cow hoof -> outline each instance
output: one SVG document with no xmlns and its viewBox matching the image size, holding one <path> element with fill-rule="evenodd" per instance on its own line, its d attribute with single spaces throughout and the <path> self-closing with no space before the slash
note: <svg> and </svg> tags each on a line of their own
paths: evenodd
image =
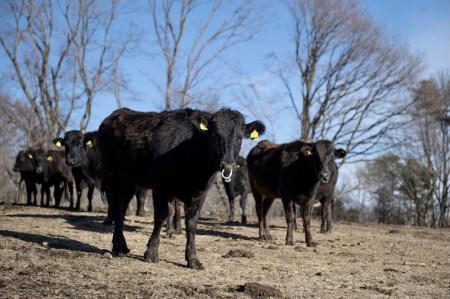
<svg viewBox="0 0 450 299">
<path fill-rule="evenodd" d="M 265 235 L 263 235 L 259 238 L 262 240 L 268 241 L 272 241 L 273 239 L 271 235 L 267 234 Z"/>
<path fill-rule="evenodd" d="M 309 243 L 307 243 L 307 247 L 316 247 L 317 243 L 313 242 Z"/>
<path fill-rule="evenodd" d="M 154 263 L 158 263 L 159 262 L 158 253 L 153 250 L 147 249 L 144 254 L 144 260 L 148 262 Z"/>
<path fill-rule="evenodd" d="M 196 259 L 188 261 L 187 267 L 191 269 L 199 270 L 203 270 L 205 269 L 198 259 Z"/>
<path fill-rule="evenodd" d="M 169 232 L 163 237 L 166 239 L 170 239 L 174 238 L 174 237 L 173 233 L 169 233 Z"/>
<path fill-rule="evenodd" d="M 293 241 L 286 241 L 285 245 L 294 245 Z"/>
<path fill-rule="evenodd" d="M 127 255 L 130 251 L 128 247 L 120 245 L 116 245 L 118 246 L 113 246 L 113 247 L 112 251 L 113 255 L 118 256 L 123 256 Z"/>
</svg>

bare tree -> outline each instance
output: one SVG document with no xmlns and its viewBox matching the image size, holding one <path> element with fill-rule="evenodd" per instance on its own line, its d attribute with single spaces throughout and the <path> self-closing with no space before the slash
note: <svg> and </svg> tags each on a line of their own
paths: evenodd
<svg viewBox="0 0 450 299">
<path fill-rule="evenodd" d="M 346 148 L 349 153 L 348 160 L 354 162 L 369 159 L 371 154 L 386 150 L 388 145 L 383 143 L 384 138 L 390 130 L 397 126 L 396 117 L 400 115 L 404 108 L 398 100 L 399 92 L 410 85 L 419 70 L 420 60 L 409 52 L 406 46 L 382 33 L 362 10 L 357 1 L 295 0 L 285 0 L 292 16 L 293 26 L 294 55 L 290 61 L 291 68 L 278 61 L 277 73 L 287 91 L 289 101 L 300 124 L 300 139 L 309 140 L 325 137 Z"/>
<path fill-rule="evenodd" d="M 213 72 L 227 65 L 220 59 L 225 52 L 234 46 L 252 39 L 255 35 L 259 27 L 261 19 L 259 14 L 261 10 L 256 9 L 253 0 L 235 1 L 213 0 L 209 1 L 187 0 L 150 0 L 152 23 L 156 38 L 158 47 L 162 54 L 165 67 L 165 85 L 163 89 L 166 111 L 178 107 L 185 107 L 190 104 L 200 105 L 204 103 L 203 99 L 214 94 L 214 88 L 204 86 L 204 82 Z M 214 82 L 217 88 L 218 82 Z M 218 62 L 223 64 L 219 67 Z"/>
<path fill-rule="evenodd" d="M 442 72 L 434 78 L 421 81 L 419 85 L 413 89 L 412 96 L 413 104 L 408 111 L 412 121 L 408 129 L 408 135 L 412 137 L 409 143 L 412 145 L 406 153 L 409 155 L 417 158 L 426 169 L 429 178 L 431 182 L 427 190 L 425 202 L 426 202 L 427 214 L 431 209 L 432 217 L 432 223 L 440 227 L 449 226 L 449 216 L 450 164 L 450 124 L 447 120 L 450 115 L 450 77 L 448 72 Z"/>
<path fill-rule="evenodd" d="M 18 132 L 19 130 L 10 116 L 9 111 L 11 110 L 4 110 L 3 107 L 9 107 L 13 106 L 8 96 L 0 95 L 0 104 L 1 102 L 0 111 L 0 202 L 11 202 L 17 192 L 17 187 L 19 186 L 20 176 L 12 172 L 12 170 L 15 160 L 15 156 L 20 148 L 21 140 L 24 136 Z M 14 107 L 21 113 L 26 112 L 22 107 Z M 21 115 L 24 119 L 27 116 L 28 112 Z M 28 125 L 24 123 L 25 129 Z"/>
<path fill-rule="evenodd" d="M 64 131 L 79 109 L 83 110 L 80 122 L 80 129 L 85 129 L 90 121 L 91 111 L 95 95 L 100 91 L 104 91 L 118 69 L 118 64 L 131 39 L 122 40 L 114 39 L 113 25 L 117 20 L 117 13 L 119 1 L 115 0 L 105 5 L 96 0 L 72 1 L 43 0 L 39 1 L 24 0 L 18 1 L 9 0 L 0 2 L 2 14 L 0 41 L 1 48 L 8 58 L 13 70 L 8 75 L 12 82 L 16 82 L 14 93 L 18 95 L 17 101 L 24 101 L 34 113 L 33 117 L 36 121 L 39 138 L 35 142 L 45 143 L 51 138 Z M 15 116 L 17 127 L 23 127 L 19 119 Z"/>
</svg>

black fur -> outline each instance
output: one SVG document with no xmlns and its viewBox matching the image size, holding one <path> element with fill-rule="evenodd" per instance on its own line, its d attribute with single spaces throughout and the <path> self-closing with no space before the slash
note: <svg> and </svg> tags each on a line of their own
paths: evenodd
<svg viewBox="0 0 450 299">
<path fill-rule="evenodd" d="M 223 177 L 222 179 L 229 202 L 230 206 L 228 222 L 234 222 L 234 201 L 236 197 L 240 196 L 240 204 L 242 212 L 241 222 L 244 224 L 247 223 L 247 216 L 246 212 L 247 198 L 250 191 L 250 186 L 248 178 L 248 173 L 246 159 L 240 156 L 237 161 L 238 167 L 236 171 L 228 183 Z"/>
<path fill-rule="evenodd" d="M 310 230 L 311 214 L 310 212 L 321 183 L 328 184 L 333 178 L 330 174 L 330 166 L 335 156 L 341 156 L 344 150 L 336 150 L 332 142 L 325 140 L 321 140 L 314 143 L 307 143 L 299 141 L 278 145 L 265 140 L 261 142 L 251 150 L 247 158 L 250 183 L 256 206 L 259 224 L 259 235 L 261 239 L 271 239 L 268 221 L 268 212 L 275 198 L 281 198 L 283 203 L 286 216 L 287 226 L 286 245 L 293 245 L 293 238 L 292 231 L 294 224 L 293 201 L 303 208 L 302 216 L 307 246 L 315 246 Z"/>
<path fill-rule="evenodd" d="M 161 227 L 168 215 L 168 204 L 173 202 L 175 197 L 180 199 L 185 205 L 187 240 L 185 256 L 189 268 L 204 269 L 196 255 L 195 236 L 198 218 L 206 193 L 214 178 L 214 172 L 222 170 L 227 174 L 236 169 L 236 162 L 240 150 L 242 138 L 249 136 L 254 129 L 258 129 L 260 133 L 264 133 L 264 125 L 258 121 L 246 125 L 242 113 L 228 109 L 223 109 L 213 114 L 196 110 L 186 109 L 157 113 L 148 113 L 138 112 L 127 109 L 119 109 L 106 118 L 100 125 L 98 139 L 106 193 L 113 212 L 115 227 L 113 238 L 113 254 L 125 254 L 129 252 L 123 233 L 123 221 L 129 201 L 137 188 L 152 188 L 154 207 L 154 228 L 144 255 L 145 260 L 158 263 L 158 251 Z"/>
</svg>

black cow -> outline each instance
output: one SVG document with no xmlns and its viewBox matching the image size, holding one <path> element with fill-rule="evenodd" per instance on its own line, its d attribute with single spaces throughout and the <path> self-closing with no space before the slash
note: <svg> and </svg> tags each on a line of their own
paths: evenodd
<svg viewBox="0 0 450 299">
<path fill-rule="evenodd" d="M 107 197 L 112 208 L 115 225 L 112 252 L 118 256 L 129 252 L 123 232 L 123 220 L 129 202 L 137 187 L 153 189 L 154 217 L 154 228 L 144 255 L 145 261 L 157 262 L 161 228 L 168 215 L 168 203 L 173 201 L 175 197 L 181 200 L 185 206 L 187 240 L 185 256 L 189 268 L 204 269 L 196 254 L 195 236 L 199 214 L 208 189 L 214 179 L 214 173 L 219 170 L 224 177 L 230 178 L 236 167 L 236 161 L 240 150 L 242 139 L 258 132 L 262 133 L 265 129 L 263 124 L 257 121 L 246 125 L 242 113 L 228 109 L 222 109 L 213 114 L 196 110 L 186 109 L 157 113 L 148 113 L 138 112 L 127 109 L 119 109 L 105 119 L 99 127 L 99 145 Z"/>
<path fill-rule="evenodd" d="M 247 216 L 246 212 L 247 198 L 249 193 L 251 189 L 249 184 L 248 175 L 247 164 L 245 158 L 239 156 L 237 161 L 238 169 L 232 177 L 228 183 L 223 177 L 222 179 L 229 202 L 230 205 L 229 218 L 228 220 L 230 223 L 234 221 L 234 201 L 237 196 L 241 196 L 240 200 L 240 204 L 242 211 L 242 223 L 247 223 Z"/>
<path fill-rule="evenodd" d="M 307 246 L 315 246 L 310 230 L 311 214 L 310 212 L 321 183 L 330 183 L 330 165 L 335 157 L 343 157 L 346 153 L 341 149 L 336 150 L 332 142 L 327 140 L 320 140 L 314 143 L 307 143 L 300 141 L 294 141 L 290 143 L 278 145 L 266 140 L 261 142 L 250 151 L 247 158 L 250 184 L 255 201 L 259 225 L 259 238 L 267 240 L 272 239 L 269 231 L 268 212 L 275 198 L 281 198 L 286 216 L 287 226 L 286 245 L 293 245 L 293 237 L 292 232 L 294 224 L 293 201 L 302 207 L 302 216 Z"/>
<path fill-rule="evenodd" d="M 19 172 L 21 176 L 21 181 L 24 181 L 25 183 L 27 194 L 27 205 L 33 205 L 32 196 L 34 199 L 34 205 L 37 205 L 37 189 L 36 184 L 38 180 L 38 177 L 36 173 L 36 169 L 34 161 L 35 157 L 33 149 L 29 148 L 30 149 L 20 151 L 16 157 L 15 163 L 13 167 L 13 172 Z"/>
<path fill-rule="evenodd" d="M 97 182 L 97 186 L 101 188 L 101 180 L 102 174 L 100 160 L 100 155 L 98 147 L 98 131 L 91 132 L 85 133 L 83 141 L 85 152 L 86 150 L 88 160 L 87 167 L 88 172 L 91 176 L 95 177 Z M 137 205 L 136 216 L 145 216 L 145 203 L 147 195 L 147 189 L 140 189 L 136 191 L 135 196 L 137 200 Z M 109 225 L 113 224 L 113 221 L 110 207 L 108 206 L 108 214 L 107 218 L 104 222 L 104 224 Z"/>
<path fill-rule="evenodd" d="M 49 208 L 51 199 L 50 196 L 50 187 L 53 187 L 53 194 L 55 201 L 55 207 L 60 207 L 61 200 L 63 192 L 68 191 L 70 198 L 73 198 L 73 181 L 74 179 L 72 175 L 71 167 L 65 163 L 65 155 L 64 151 L 47 150 L 49 151 L 39 150 L 35 152 L 36 172 L 42 176 L 42 188 L 43 192 L 46 196 L 46 201 L 45 205 Z M 42 198 L 41 205 L 44 205 L 44 198 Z"/>
<path fill-rule="evenodd" d="M 316 200 L 320 201 L 321 207 L 321 224 L 320 233 L 331 233 L 332 227 L 332 206 L 334 199 L 334 192 L 338 177 L 338 168 L 334 160 L 330 162 L 329 166 L 330 172 L 330 179 L 328 183 L 321 182 L 316 194 Z M 340 156 L 335 158 L 345 157 L 346 154 L 344 150 Z M 293 203 L 294 211 L 295 214 L 295 203 Z M 300 207 L 300 209 L 300 215 L 302 212 Z M 294 225 L 296 229 L 296 222 Z M 312 210 L 310 212 L 312 215 Z"/>
<path fill-rule="evenodd" d="M 317 192 L 316 197 L 321 203 L 321 226 L 320 233 L 331 233 L 332 227 L 332 222 L 331 224 L 332 216 L 332 205 L 334 198 L 334 193 L 336 185 L 338 178 L 338 168 L 335 162 L 331 161 L 329 166 L 330 174 L 330 181 L 326 184 L 321 182 Z M 345 151 L 341 150 L 340 154 L 335 156 L 337 158 L 341 158 L 345 157 L 346 153 Z"/>
<path fill-rule="evenodd" d="M 84 132 L 77 130 L 73 130 L 65 133 L 64 138 L 55 138 L 53 141 L 56 147 L 65 147 L 66 163 L 72 167 L 72 171 L 75 182 L 77 193 L 77 201 L 75 209 L 80 210 L 82 190 L 85 186 L 83 183 L 87 184 L 88 190 L 87 199 L 88 197 L 88 211 L 92 213 L 92 200 L 94 189 L 96 182 L 99 186 L 100 171 L 97 154 L 95 150 L 91 151 L 85 150 L 84 143 Z M 74 207 L 73 199 L 71 199 L 70 208 L 73 209 Z"/>
</svg>

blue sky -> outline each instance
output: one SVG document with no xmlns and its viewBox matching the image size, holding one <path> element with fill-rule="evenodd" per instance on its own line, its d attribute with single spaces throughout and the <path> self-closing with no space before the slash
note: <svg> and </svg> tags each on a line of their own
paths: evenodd
<svg viewBox="0 0 450 299">
<path fill-rule="evenodd" d="M 409 44 L 412 52 L 422 55 L 426 68 L 421 76 L 426 77 L 439 70 L 450 69 L 450 0 L 361 0 L 361 5 L 373 19 L 375 23 L 388 33 Z M 270 22 L 257 39 L 251 42 L 237 46 L 227 53 L 226 59 L 239 65 L 243 73 L 241 81 L 258 79 L 263 87 L 270 89 L 278 88 L 268 73 L 267 64 L 267 55 L 274 53 L 283 58 L 292 51 L 292 46 L 289 23 L 289 14 L 285 6 L 277 1 L 269 1 L 269 6 L 265 8 L 272 15 Z M 153 80 L 158 77 L 162 77 L 163 71 L 160 64 L 156 63 L 154 58 L 138 56 L 127 57 L 125 61 L 126 66 L 125 70 L 132 87 L 137 93 L 137 99 L 124 101 L 124 106 L 141 111 L 160 110 L 164 108 L 161 95 L 149 78 L 153 76 Z M 89 129 L 96 129 L 100 122 L 116 108 L 115 103 L 110 96 L 100 97 L 93 110 L 94 114 Z M 135 19 L 143 29 L 149 31 L 150 21 L 149 16 L 142 12 Z M 288 134 L 283 134 L 278 142 L 285 142 L 298 136 L 298 132 L 294 130 Z M 293 120 L 287 115 L 284 122 L 279 120 L 278 126 L 283 127 Z M 151 37 L 145 37 L 146 42 L 151 43 Z M 232 108 L 234 103 L 230 102 Z"/>
<path fill-rule="evenodd" d="M 450 0 L 361 0 L 361 5 L 373 19 L 383 30 L 409 44 L 412 51 L 421 54 L 427 67 L 421 76 L 426 77 L 440 70 L 450 70 Z M 233 79 L 238 82 L 245 82 L 254 79 L 260 83 L 258 87 L 263 96 L 281 88 L 279 80 L 270 74 L 267 65 L 268 61 L 267 56 L 272 53 L 283 59 L 292 52 L 293 48 L 291 37 L 290 18 L 289 13 L 282 1 L 259 0 L 262 9 L 270 15 L 269 21 L 256 40 L 239 45 L 228 52 L 224 60 L 238 65 L 242 72 L 238 77 Z M 124 100 L 124 106 L 141 111 L 159 111 L 163 109 L 163 95 L 157 91 L 150 78 L 160 84 L 164 76 L 164 71 L 154 56 L 143 56 L 138 51 L 134 52 L 123 60 L 124 70 L 132 88 L 136 93 L 133 99 Z M 155 39 L 150 34 L 150 18 L 147 1 L 131 2 L 135 5 L 141 5 L 141 10 L 127 16 L 134 20 L 139 29 L 147 33 L 143 37 L 143 48 L 152 49 L 153 55 L 158 51 L 151 47 Z M 117 108 L 116 103 L 111 94 L 98 96 L 93 107 L 93 114 L 88 130 L 95 130 L 104 118 Z M 275 130 L 282 132 L 277 138 L 276 142 L 287 142 L 298 136 L 298 124 L 293 124 L 293 114 L 288 112 L 284 115 L 280 115 L 277 121 Z M 239 105 L 229 97 L 223 103 L 239 110 Z M 237 77 L 221 69 L 219 76 Z M 72 122 L 68 129 L 76 129 L 78 125 L 77 119 Z M 0 60 L 0 64 L 4 67 L 8 66 L 4 56 Z M 248 120 L 252 120 L 254 116 L 249 116 Z M 248 115 L 248 111 L 241 111 Z"/>
</svg>

